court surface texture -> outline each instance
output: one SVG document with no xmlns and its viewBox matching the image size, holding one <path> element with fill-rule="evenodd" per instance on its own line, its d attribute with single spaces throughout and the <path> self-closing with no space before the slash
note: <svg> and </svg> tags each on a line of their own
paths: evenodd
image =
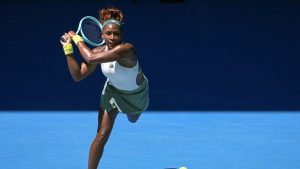
<svg viewBox="0 0 300 169">
<path fill-rule="evenodd" d="M 258 111 L 240 112 L 236 111 L 216 112 L 171 112 L 149 111 L 143 113 L 138 122 L 134 124 L 128 122 L 126 116 L 121 113 L 117 117 L 113 131 L 107 144 L 99 166 L 100 169 L 173 169 L 185 166 L 189 169 L 300 169 L 299 159 L 300 155 L 300 112 L 262 112 Z M 0 116 L 0 169 L 86 169 L 90 144 L 96 133 L 97 121 L 97 111 L 91 111 L 8 111 L 1 111 Z"/>
</svg>

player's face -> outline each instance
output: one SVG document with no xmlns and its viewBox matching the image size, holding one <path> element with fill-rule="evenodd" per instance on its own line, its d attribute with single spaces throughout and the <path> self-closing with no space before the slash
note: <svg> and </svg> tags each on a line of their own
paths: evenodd
<svg viewBox="0 0 300 169">
<path fill-rule="evenodd" d="M 113 48 L 114 47 L 120 43 L 121 43 L 122 39 L 122 34 L 120 26 L 119 26 L 115 24 L 111 23 L 111 24 L 106 25 L 103 30 L 102 34 L 102 38 L 106 41 L 105 42 L 109 49 Z"/>
</svg>

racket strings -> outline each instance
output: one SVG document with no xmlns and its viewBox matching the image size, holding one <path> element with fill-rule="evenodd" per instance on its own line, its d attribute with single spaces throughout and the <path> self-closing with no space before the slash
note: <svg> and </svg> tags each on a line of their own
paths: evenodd
<svg viewBox="0 0 300 169">
<path fill-rule="evenodd" d="M 100 22 L 95 18 L 90 16 L 85 16 L 81 21 L 79 25 L 79 30 L 77 34 L 80 32 L 85 42 L 89 43 L 91 45 L 95 46 L 99 46 L 103 44 L 104 42 L 104 40 L 102 38 L 102 26 Z"/>
</svg>

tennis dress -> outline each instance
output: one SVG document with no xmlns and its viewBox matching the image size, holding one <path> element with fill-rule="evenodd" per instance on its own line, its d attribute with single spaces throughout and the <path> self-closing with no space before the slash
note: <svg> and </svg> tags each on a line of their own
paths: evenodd
<svg viewBox="0 0 300 169">
<path fill-rule="evenodd" d="M 139 63 L 137 62 L 135 66 L 131 68 L 124 67 L 120 65 L 116 60 L 111 62 L 101 63 L 101 68 L 103 73 L 107 78 L 101 96 L 100 102 L 101 106 L 106 112 L 110 112 L 112 109 L 117 108 L 119 112 L 123 112 L 123 113 L 132 115 L 136 115 L 140 114 L 148 108 L 149 104 L 149 93 L 148 80 L 144 75 L 144 82 L 140 85 L 136 85 L 136 78 L 138 74 L 141 70 Z"/>
</svg>

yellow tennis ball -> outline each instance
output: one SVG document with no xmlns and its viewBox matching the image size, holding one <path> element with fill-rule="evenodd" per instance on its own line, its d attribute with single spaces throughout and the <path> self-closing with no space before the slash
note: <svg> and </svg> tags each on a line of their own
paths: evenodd
<svg viewBox="0 0 300 169">
<path fill-rule="evenodd" d="M 184 166 L 183 166 L 178 169 L 188 169 Z"/>
</svg>

